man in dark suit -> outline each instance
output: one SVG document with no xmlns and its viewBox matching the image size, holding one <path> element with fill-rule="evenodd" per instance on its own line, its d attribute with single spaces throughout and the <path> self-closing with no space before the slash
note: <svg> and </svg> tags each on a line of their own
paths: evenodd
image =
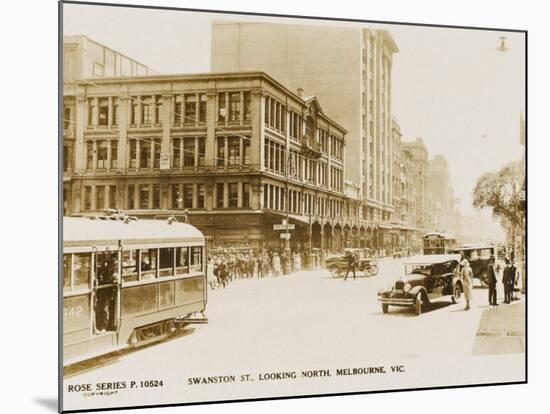
<svg viewBox="0 0 550 414">
<path fill-rule="evenodd" d="M 513 287 L 513 284 L 510 284 L 511 277 L 513 281 L 513 275 L 511 275 L 511 269 L 510 262 L 508 258 L 505 258 L 505 267 L 503 273 L 503 278 L 502 280 L 504 288 L 504 301 L 503 303 L 509 304 L 511 300 L 511 295 Z"/>
<path fill-rule="evenodd" d="M 487 269 L 488 273 L 488 282 L 489 286 L 488 295 L 489 305 L 498 306 L 497 301 L 497 292 L 496 287 L 497 281 L 495 269 L 495 260 L 493 256 L 491 256 Z"/>
<path fill-rule="evenodd" d="M 356 262 L 357 260 L 355 254 L 351 251 L 348 250 L 345 255 L 346 260 L 348 265 L 346 273 L 344 278 L 344 282 L 347 278 L 351 270 L 353 273 L 353 278 L 356 279 Z"/>
</svg>

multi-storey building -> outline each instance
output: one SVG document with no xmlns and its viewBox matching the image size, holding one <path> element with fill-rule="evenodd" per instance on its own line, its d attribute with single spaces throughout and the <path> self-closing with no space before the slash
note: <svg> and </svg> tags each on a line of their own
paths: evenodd
<svg viewBox="0 0 550 414">
<path fill-rule="evenodd" d="M 432 220 L 432 199 L 430 191 L 429 178 L 428 172 L 429 160 L 428 151 L 423 142 L 422 138 L 416 138 L 416 140 L 411 142 L 402 142 L 402 150 L 407 152 L 411 155 L 412 165 L 412 172 L 413 182 L 416 192 L 416 226 L 425 231 L 431 230 Z"/>
<path fill-rule="evenodd" d="M 415 225 L 416 221 L 416 193 L 414 179 L 414 170 L 413 155 L 401 146 L 402 138 L 401 130 L 395 118 L 392 122 L 392 140 L 393 158 L 392 191 L 394 211 L 391 222 L 392 228 L 392 247 L 395 249 L 409 249 L 414 250 L 416 244 L 418 240 L 418 230 Z"/>
<path fill-rule="evenodd" d="M 272 227 L 287 218 L 296 227 L 291 232 L 291 248 L 318 247 L 322 249 L 341 250 L 345 245 L 356 246 L 371 245 L 377 235 L 373 223 L 361 218 L 359 205 L 345 194 L 345 129 L 327 115 L 317 98 L 290 91 L 267 74 L 259 72 L 147 76 L 76 81 L 65 98 L 65 110 L 70 111 L 72 121 L 65 124 L 64 137 L 74 139 L 74 151 L 70 153 L 65 166 L 65 214 L 92 215 L 105 208 L 122 209 L 137 217 L 151 217 L 188 212 L 189 220 L 207 235 L 213 248 L 220 245 L 251 247 L 280 246 L 281 232 Z"/>
<path fill-rule="evenodd" d="M 346 27 L 331 27 L 324 25 L 297 25 L 262 23 L 219 22 L 212 25 L 212 71 L 223 71 L 261 70 L 270 74 L 292 90 L 301 88 L 307 91 L 313 91 L 336 121 L 345 126 L 348 131 L 346 143 L 346 180 L 359 186 L 359 199 L 362 205 L 361 216 L 375 224 L 378 233 L 374 238 L 374 246 L 390 243 L 390 219 L 393 212 L 392 179 L 392 120 L 391 89 L 392 56 L 399 49 L 388 31 Z"/>
</svg>

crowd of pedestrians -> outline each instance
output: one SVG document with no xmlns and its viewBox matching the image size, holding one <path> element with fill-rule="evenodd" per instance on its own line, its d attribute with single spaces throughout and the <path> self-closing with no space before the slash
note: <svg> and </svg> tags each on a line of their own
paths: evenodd
<svg viewBox="0 0 550 414">
<path fill-rule="evenodd" d="M 300 271 L 307 262 L 307 255 L 305 252 L 289 251 L 264 250 L 258 253 L 251 251 L 243 253 L 222 253 L 208 257 L 206 266 L 208 283 L 210 287 L 214 289 L 227 287 L 233 280 L 273 277 Z"/>
</svg>

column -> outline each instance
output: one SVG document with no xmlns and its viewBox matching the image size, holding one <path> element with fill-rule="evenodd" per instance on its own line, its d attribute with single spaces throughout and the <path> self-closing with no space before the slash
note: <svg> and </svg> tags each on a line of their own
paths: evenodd
<svg viewBox="0 0 550 414">
<path fill-rule="evenodd" d="M 154 126 L 158 123 L 156 111 L 156 101 L 157 97 L 156 95 L 152 95 L 151 98 L 151 120 L 152 126 Z"/>
<path fill-rule="evenodd" d="M 264 154 L 266 150 L 265 145 L 265 97 L 261 90 L 253 90 L 251 93 L 251 140 L 250 151 L 251 165 L 258 166 L 261 171 L 265 170 L 264 160 L 265 160 Z"/>
<path fill-rule="evenodd" d="M 240 99 L 239 118 L 239 122 L 241 126 L 243 124 L 244 116 L 244 93 L 242 90 L 240 93 Z"/>
<path fill-rule="evenodd" d="M 136 169 L 140 169 L 141 163 L 141 141 L 137 139 L 136 140 Z"/>
<path fill-rule="evenodd" d="M 192 208 L 197 208 L 198 204 L 198 186 L 195 182 L 193 185 L 193 193 L 192 204 Z"/>
<path fill-rule="evenodd" d="M 211 167 L 216 165 L 216 159 L 214 158 L 215 152 L 215 148 L 216 130 L 215 132 L 217 118 L 216 115 L 216 99 L 217 93 L 213 90 L 209 90 L 207 93 L 206 118 L 207 133 L 206 137 L 205 148 L 205 167 Z"/>
<path fill-rule="evenodd" d="M 194 168 L 197 169 L 198 169 L 199 161 L 199 139 L 200 138 L 196 137 L 194 139 Z"/>
<path fill-rule="evenodd" d="M 117 164 L 117 170 L 122 171 L 126 170 L 128 166 L 127 163 L 127 139 L 128 117 L 128 102 L 129 100 L 127 95 L 120 95 L 119 98 L 119 115 L 118 132 L 119 130 L 118 146 L 117 157 L 118 155 Z"/>
<path fill-rule="evenodd" d="M 175 106 L 172 105 L 173 99 L 173 95 L 169 94 L 163 94 L 161 98 L 162 100 L 161 111 L 159 115 L 161 118 L 162 127 L 161 150 L 161 160 L 166 159 L 169 161 L 168 164 L 171 165 L 170 137 L 171 125 L 171 114 Z"/>
<path fill-rule="evenodd" d="M 228 184 L 229 183 L 225 182 L 223 184 L 224 191 L 223 192 L 223 207 L 226 208 L 228 207 Z"/>
<path fill-rule="evenodd" d="M 111 154 L 112 146 L 112 142 L 111 140 L 107 140 L 107 170 L 110 170 L 111 168 L 111 158 L 112 160 Z M 106 205 L 108 205 L 107 202 Z"/>
<path fill-rule="evenodd" d="M 199 120 L 198 122 L 199 117 L 200 99 L 200 97 L 198 93 L 196 94 L 195 95 L 195 117 L 194 122 L 195 126 L 198 126 L 199 124 Z"/>
<path fill-rule="evenodd" d="M 91 185 L 91 211 L 96 211 L 97 207 L 96 198 L 96 185 Z"/>
<path fill-rule="evenodd" d="M 113 118 L 113 98 L 114 97 L 110 96 L 108 98 L 108 121 L 107 119 L 108 124 L 108 128 L 111 129 Z"/>
<path fill-rule="evenodd" d="M 228 138 L 226 135 L 224 138 L 223 136 L 224 144 L 224 167 L 227 168 L 228 164 L 228 154 L 229 156 L 228 149 Z"/>
<path fill-rule="evenodd" d="M 179 138 L 174 142 L 177 142 L 177 144 L 179 147 L 179 169 L 182 170 L 183 166 L 184 151 L 183 144 L 184 140 L 183 138 Z"/>
<path fill-rule="evenodd" d="M 92 148 L 93 153 L 92 158 L 92 171 L 94 171 L 96 170 L 97 162 L 97 142 L 95 139 L 92 144 Z"/>
<path fill-rule="evenodd" d="M 138 129 L 141 125 L 142 121 L 142 96 L 137 96 L 137 107 L 136 122 Z"/>
<path fill-rule="evenodd" d="M 86 123 L 86 99 L 84 95 L 76 94 L 75 115 L 73 119 L 76 123 L 75 134 L 75 144 L 73 148 L 75 163 L 74 167 L 77 172 L 83 171 L 85 168 L 86 158 L 84 138 L 84 131 Z"/>
<path fill-rule="evenodd" d="M 243 190 L 243 186 L 242 182 L 239 181 L 238 184 L 238 202 L 237 206 L 238 208 L 242 208 L 243 206 L 243 202 L 242 204 L 243 199 L 242 194 Z M 249 190 L 250 192 L 250 189 Z"/>
<path fill-rule="evenodd" d="M 229 94 L 227 91 L 225 94 L 226 116 L 225 117 L 225 124 L 226 126 L 229 120 L 230 112 L 230 110 Z"/>
</svg>

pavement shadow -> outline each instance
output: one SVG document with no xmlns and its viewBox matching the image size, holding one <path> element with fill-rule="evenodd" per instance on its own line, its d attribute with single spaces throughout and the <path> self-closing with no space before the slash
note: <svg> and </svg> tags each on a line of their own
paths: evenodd
<svg viewBox="0 0 550 414">
<path fill-rule="evenodd" d="M 412 307 L 406 307 L 390 306 L 388 313 L 385 314 L 381 311 L 374 314 L 378 315 L 382 315 L 385 317 L 391 316 L 394 317 L 417 317 Z M 428 305 L 424 305 L 422 308 L 422 313 L 420 316 L 424 314 L 428 314 L 434 311 L 445 308 L 453 304 L 452 302 L 438 301 L 437 302 L 433 302 Z"/>
<path fill-rule="evenodd" d="M 197 329 L 193 327 L 185 327 L 185 328 L 175 332 L 173 335 L 163 340 L 135 348 L 130 347 L 117 351 L 112 352 L 96 357 L 89 359 L 64 367 L 63 378 L 66 379 L 110 365 L 117 363 L 126 355 L 141 351 L 160 344 L 169 342 L 191 334 Z"/>
</svg>

